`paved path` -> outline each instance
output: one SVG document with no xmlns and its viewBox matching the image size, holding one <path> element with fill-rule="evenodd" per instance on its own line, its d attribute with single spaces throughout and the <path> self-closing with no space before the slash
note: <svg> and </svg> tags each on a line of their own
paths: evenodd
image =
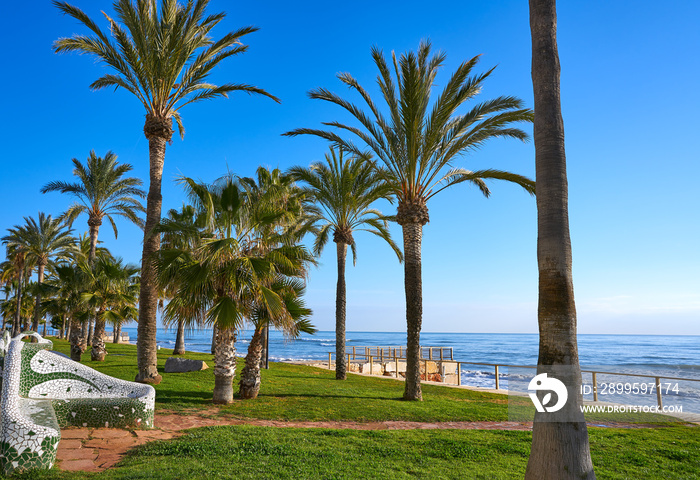
<svg viewBox="0 0 700 480">
<path fill-rule="evenodd" d="M 373 422 L 369 423 L 336 421 L 310 422 L 306 421 L 294 422 L 269 420 L 241 419 L 224 417 L 212 418 L 218 413 L 218 409 L 213 408 L 198 414 L 184 414 L 164 413 L 155 415 L 155 430 L 129 430 L 102 428 L 69 428 L 61 431 L 62 438 L 58 446 L 57 459 L 61 461 L 58 466 L 61 470 L 101 471 L 114 466 L 126 453 L 130 448 L 155 440 L 171 439 L 183 435 L 187 429 L 199 427 L 229 425 L 247 425 L 275 427 L 352 429 L 357 430 L 398 430 L 419 429 L 514 430 L 528 431 L 532 429 L 532 422 L 438 422 L 434 423 L 399 421 Z M 604 425 L 590 424 L 588 426 L 598 426 L 624 428 L 642 428 L 655 427 L 649 425 L 608 423 Z"/>
</svg>

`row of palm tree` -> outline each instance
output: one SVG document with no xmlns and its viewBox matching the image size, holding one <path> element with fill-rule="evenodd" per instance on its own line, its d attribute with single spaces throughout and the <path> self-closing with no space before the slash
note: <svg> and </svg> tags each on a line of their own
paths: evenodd
<svg viewBox="0 0 700 480">
<path fill-rule="evenodd" d="M 109 322 L 117 328 L 122 323 L 135 318 L 134 310 L 138 299 L 133 287 L 138 287 L 138 268 L 123 264 L 122 259 L 116 259 L 105 249 L 97 249 L 97 259 L 91 263 L 89 259 L 91 251 L 95 252 L 85 240 L 73 237 L 66 218 L 55 219 L 40 212 L 37 220 L 31 217 L 25 217 L 25 224 L 8 229 L 8 234 L 2 238 L 8 258 L 2 265 L 2 278 L 10 280 L 5 284 L 6 298 L 2 304 L 3 326 L 12 315 L 12 334 L 17 335 L 21 330 L 21 315 L 27 319 L 23 329 L 38 331 L 40 320 L 45 313 L 52 317 L 52 324 L 59 322 L 62 336 L 67 328 L 73 332 L 72 358 L 78 360 L 89 343 L 92 347 L 92 359 L 102 361 L 106 353 L 104 346 L 105 323 Z M 94 341 L 88 341 L 86 327 L 74 323 L 86 323 L 92 312 L 97 320 Z M 37 282 L 28 281 L 35 266 L 37 270 Z M 9 294 L 14 287 L 14 295 L 10 299 Z M 33 317 L 33 323 L 29 323 L 29 314 Z M 44 333 L 48 322 L 44 320 Z"/>
<path fill-rule="evenodd" d="M 380 50 L 374 48 L 371 54 L 379 70 L 378 83 L 389 114 L 387 118 L 368 93 L 349 73 L 338 77 L 363 99 L 371 114 L 325 89 L 312 90 L 311 97 L 334 103 L 350 113 L 359 123 L 359 127 L 336 122 L 327 123 L 359 141 L 359 145 L 338 133 L 316 129 L 294 129 L 289 135 L 310 134 L 326 138 L 349 153 L 365 157 L 370 152 L 377 157 L 372 162 L 398 203 L 396 220 L 402 227 L 404 241 L 408 366 L 404 399 L 421 400 L 418 353 L 422 316 L 421 249 L 422 229 L 429 219 L 427 201 L 445 188 L 464 182 L 473 184 L 488 196 L 485 178 L 512 181 L 534 194 L 534 182 L 522 176 L 493 170 L 470 171 L 452 166 L 456 158 L 477 148 L 493 137 L 528 138 L 514 123 L 532 121 L 533 113 L 514 97 L 502 97 L 481 103 L 464 114 L 457 113 L 459 107 L 478 93 L 483 82 L 493 70 L 477 75 L 470 75 L 479 58 L 475 57 L 459 66 L 435 101 L 430 103 L 435 77 L 445 58 L 443 54 L 431 55 L 427 41 L 415 53 L 409 52 L 389 64 Z M 175 0 L 115 0 L 116 21 L 107 15 L 110 35 L 104 33 L 84 12 L 66 3 L 54 2 L 57 7 L 92 30 L 92 36 L 78 35 L 56 41 L 54 50 L 92 54 L 113 70 L 92 83 L 93 90 L 108 87 L 123 88 L 137 97 L 147 111 L 144 133 L 149 141 L 150 181 L 142 262 L 143 276 L 139 317 L 139 382 L 157 383 L 161 380 L 156 367 L 155 318 L 158 288 L 151 260 L 160 247 L 160 235 L 151 233 L 160 222 L 161 204 L 160 188 L 166 144 L 172 139 L 174 119 L 183 135 L 180 108 L 190 103 L 222 96 L 237 90 L 277 99 L 260 88 L 238 84 L 213 85 L 205 80 L 211 70 L 223 60 L 247 50 L 239 39 L 257 29 L 250 26 L 228 34 L 216 42 L 208 35 L 225 14 L 205 15 L 207 0 L 190 0 L 183 6 Z M 556 51 L 556 17 L 554 0 L 530 0 L 534 64 L 553 74 L 546 78 L 532 70 L 536 95 L 543 124 L 540 134 L 561 138 L 556 147 L 562 154 L 550 164 L 538 163 L 538 174 L 556 174 L 560 180 L 551 182 L 554 197 L 566 198 L 565 175 L 561 175 L 563 160 L 563 135 L 554 123 L 561 123 L 558 96 L 559 67 Z M 556 312 L 551 314 L 567 325 L 564 343 L 575 347 L 553 360 L 577 365 L 573 295 L 567 306 L 556 309 L 557 299 L 542 298 L 540 322 L 544 339 L 552 329 L 559 331 L 559 321 L 547 320 L 550 306 Z M 593 476 L 589 453 L 558 472 L 568 471 L 567 477 L 584 472 Z M 220 297 L 216 315 L 234 312 L 231 295 Z M 346 231 L 338 230 L 339 259 L 350 239 Z M 549 189 L 537 205 L 546 216 Z M 563 276 L 561 292 L 569 292 L 570 270 Z M 549 237 L 566 243 L 568 231 Z M 551 150 L 547 140 L 535 149 Z M 338 282 L 338 295 L 341 299 L 345 283 Z M 566 265 L 566 258 L 556 260 L 553 265 Z M 222 245 L 210 239 L 202 245 Z M 342 313 L 343 302 L 338 302 L 338 316 Z M 542 344 L 541 353 L 552 346 Z M 220 335 L 232 335 L 226 328 Z M 339 260 L 339 276 L 343 266 Z M 546 269 L 540 260 L 540 270 Z"/>
</svg>

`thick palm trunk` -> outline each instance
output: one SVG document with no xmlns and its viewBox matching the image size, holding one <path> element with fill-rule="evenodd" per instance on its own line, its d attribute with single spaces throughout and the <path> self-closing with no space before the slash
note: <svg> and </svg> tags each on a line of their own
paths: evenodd
<svg viewBox="0 0 700 480">
<path fill-rule="evenodd" d="M 19 273 L 19 277 L 17 286 L 16 297 L 16 308 L 12 331 L 12 337 L 15 337 L 21 333 L 21 308 L 22 296 L 23 292 L 22 285 L 24 280 L 23 269 L 20 269 Z"/>
<path fill-rule="evenodd" d="M 86 350 L 87 346 L 85 333 L 86 322 L 82 322 L 82 327 L 79 322 L 75 321 L 71 325 L 70 343 L 71 347 L 70 354 L 71 359 L 77 362 L 80 362 L 82 353 Z"/>
<path fill-rule="evenodd" d="M 104 361 L 107 353 L 104 340 L 105 332 L 105 321 L 102 317 L 103 312 L 99 311 L 95 323 L 94 332 L 92 341 L 91 356 L 91 361 Z"/>
<path fill-rule="evenodd" d="M 536 154 L 536 174 L 537 186 L 539 297 L 538 316 L 540 337 L 538 371 L 545 371 L 548 365 L 568 365 L 568 378 L 561 378 L 573 394 L 560 414 L 571 420 L 563 422 L 544 422 L 542 416 L 548 413 L 536 413 L 531 451 L 525 478 L 533 480 L 595 479 L 585 419 L 580 410 L 582 400 L 577 387 L 581 383 L 576 334 L 576 314 L 571 266 L 572 259 L 568 217 L 568 193 L 563 122 L 560 101 L 560 70 L 556 40 L 556 9 L 554 0 L 530 0 L 530 20 L 532 39 L 532 74 L 535 104 L 534 135 Z"/>
<path fill-rule="evenodd" d="M 263 327 L 255 330 L 254 334 L 250 342 L 245 360 L 245 366 L 241 372 L 239 384 L 239 396 L 243 399 L 255 399 L 258 395 L 260 389 L 261 379 L 261 370 L 260 366 L 261 362 L 263 347 Z"/>
<path fill-rule="evenodd" d="M 32 328 L 33 331 L 38 332 L 41 315 L 41 303 L 42 295 L 39 287 L 37 292 L 35 304 L 34 317 Z M 45 269 L 45 264 L 38 264 L 38 269 L 37 271 L 38 275 L 37 282 L 40 287 L 43 282 Z"/>
<path fill-rule="evenodd" d="M 421 260 L 422 224 L 418 223 L 402 223 L 404 246 L 404 258 L 405 280 L 407 335 L 406 368 L 405 389 L 403 399 L 408 400 L 422 400 L 422 396 L 420 372 L 420 334 L 422 326 L 422 269 Z"/>
<path fill-rule="evenodd" d="M 235 375 L 236 365 L 236 350 L 235 346 L 236 334 L 234 329 L 218 329 L 217 327 L 216 331 L 215 367 L 214 365 L 215 384 L 213 392 L 213 403 L 218 404 L 229 404 L 233 402 L 233 380 Z"/>
<path fill-rule="evenodd" d="M 336 294 L 336 380 L 345 380 L 347 377 L 347 362 L 345 346 L 346 340 L 346 293 L 345 272 L 347 249 L 347 244 L 343 242 L 337 242 L 337 254 L 338 274 Z"/>
<path fill-rule="evenodd" d="M 166 144 L 172 136 L 172 119 L 159 119 L 148 114 L 145 121 L 144 132 L 149 141 L 150 186 L 147 197 L 146 218 L 142 256 L 137 347 L 138 373 L 135 381 L 152 384 L 158 384 L 162 379 L 157 370 L 156 316 L 158 297 L 158 292 L 154 267 L 152 261 L 154 256 L 160 247 L 160 235 L 153 233 L 153 229 L 160 223 L 162 202 L 161 186 Z"/>
<path fill-rule="evenodd" d="M 116 344 L 120 343 L 121 331 L 121 324 L 119 324 L 114 327 L 113 332 L 112 344 Z"/>
<path fill-rule="evenodd" d="M 184 324 L 182 320 L 178 320 L 177 327 L 177 334 L 175 346 L 173 351 L 173 355 L 183 355 L 186 353 L 185 348 Z"/>
</svg>

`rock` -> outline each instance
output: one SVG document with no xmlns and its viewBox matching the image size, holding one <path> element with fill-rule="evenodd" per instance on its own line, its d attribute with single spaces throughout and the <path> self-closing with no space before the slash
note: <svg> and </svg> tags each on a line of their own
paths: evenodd
<svg viewBox="0 0 700 480">
<path fill-rule="evenodd" d="M 396 366 L 397 362 L 393 361 L 385 363 L 385 372 L 395 373 L 396 371 Z M 406 370 L 406 362 L 404 361 L 399 360 L 398 363 L 398 371 L 401 372 L 405 372 Z"/>
<path fill-rule="evenodd" d="M 374 363 L 365 363 L 360 365 L 361 371 L 364 374 L 383 375 L 382 364 L 372 362 Z"/>
<path fill-rule="evenodd" d="M 205 362 L 201 360 L 194 360 L 174 357 L 170 357 L 166 360 L 165 367 L 165 373 L 181 373 L 195 371 L 205 370 L 209 368 Z"/>
</svg>

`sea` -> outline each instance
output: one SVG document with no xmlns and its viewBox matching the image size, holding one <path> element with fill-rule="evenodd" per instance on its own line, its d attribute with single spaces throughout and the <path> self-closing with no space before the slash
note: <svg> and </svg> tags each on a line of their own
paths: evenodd
<svg viewBox="0 0 700 480">
<path fill-rule="evenodd" d="M 700 336 L 648 335 L 614 335 L 578 334 L 579 357 L 582 369 L 662 377 L 664 405 L 681 405 L 684 412 L 700 413 Z M 478 333 L 445 333 L 421 332 L 422 347 L 451 347 L 454 361 L 504 365 L 533 366 L 537 364 L 538 348 L 538 334 Z M 287 339 L 279 332 L 272 330 L 270 334 L 269 361 L 298 361 L 327 360 L 329 351 L 335 353 L 335 333 L 331 331 L 320 331 L 313 335 L 305 334 L 294 340 Z M 346 332 L 346 347 L 351 351 L 352 347 L 383 347 L 406 346 L 406 332 Z M 462 367 L 461 384 L 495 389 L 495 369 L 491 366 L 464 363 Z M 598 374 L 597 382 L 633 387 L 636 382 L 645 389 L 647 395 L 636 395 L 632 400 L 640 404 L 656 405 L 656 390 L 643 387 L 642 383 L 655 384 L 654 378 L 604 375 Z M 209 353 L 211 348 L 212 329 L 188 331 L 185 338 L 186 350 Z M 161 348 L 172 349 L 175 343 L 176 330 L 158 328 L 157 343 Z M 236 344 L 239 356 L 245 356 L 252 331 L 241 331 Z M 508 389 L 509 368 L 499 367 L 501 388 Z M 629 404 L 631 398 L 612 394 L 604 400 Z M 138 336 L 136 326 L 124 328 L 133 344 Z M 523 380 L 523 370 L 512 368 L 512 378 Z M 667 377 L 694 379 L 699 381 L 666 380 Z M 584 383 L 591 381 L 591 374 L 583 372 Z M 592 400 L 592 394 L 583 397 Z"/>
</svg>

